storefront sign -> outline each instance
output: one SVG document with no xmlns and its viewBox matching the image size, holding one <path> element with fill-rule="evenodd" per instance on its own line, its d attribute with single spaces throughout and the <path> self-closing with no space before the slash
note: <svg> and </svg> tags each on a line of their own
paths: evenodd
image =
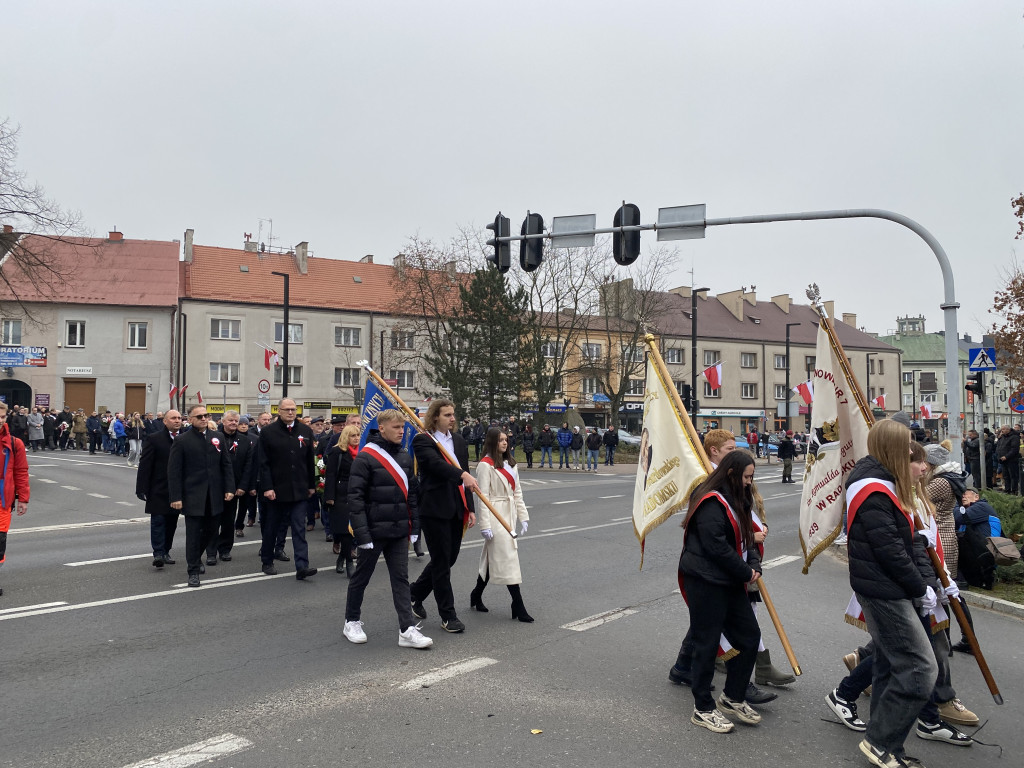
<svg viewBox="0 0 1024 768">
<path fill-rule="evenodd" d="M 710 418 L 729 417 L 748 417 L 765 418 L 766 411 L 762 409 L 721 408 L 717 409 L 702 409 L 698 412 L 698 416 Z"/>
<path fill-rule="evenodd" d="M 42 408 L 50 408 L 50 394 L 35 394 L 34 399 L 34 406 Z"/>
<path fill-rule="evenodd" d="M 66 375 L 93 375 L 93 367 L 66 367 Z"/>
<path fill-rule="evenodd" d="M 0 367 L 47 367 L 47 348 L 32 346 L 1 346 L 0 351 Z"/>
<path fill-rule="evenodd" d="M 224 414 L 226 411 L 231 410 L 241 412 L 241 408 L 240 404 L 233 403 L 221 404 L 213 404 L 207 403 L 206 406 L 208 413 L 213 414 Z"/>
<path fill-rule="evenodd" d="M 332 404 L 328 401 L 304 401 L 303 406 L 306 410 L 318 410 L 316 409 L 328 410 L 332 408 Z"/>
</svg>

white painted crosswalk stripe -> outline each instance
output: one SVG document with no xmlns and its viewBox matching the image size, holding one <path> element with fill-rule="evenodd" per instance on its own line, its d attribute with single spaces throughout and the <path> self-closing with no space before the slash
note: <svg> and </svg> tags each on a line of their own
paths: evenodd
<svg viewBox="0 0 1024 768">
<path fill-rule="evenodd" d="M 476 657 L 451 663 L 425 674 L 416 677 L 400 685 L 401 689 L 411 691 L 429 687 L 442 681 L 498 663 L 496 659 L 485 657 Z"/>
<path fill-rule="evenodd" d="M 612 610 L 562 625 L 560 628 L 578 632 L 582 632 L 638 612 L 632 609 L 622 608 Z"/>
<path fill-rule="evenodd" d="M 786 555 L 777 557 L 767 560 L 762 563 L 762 569 L 764 570 L 787 564 L 799 560 L 799 556 L 795 555 Z"/>
<path fill-rule="evenodd" d="M 241 752 L 254 746 L 252 741 L 230 733 L 226 733 L 125 766 L 125 768 L 183 768 Z"/>
<path fill-rule="evenodd" d="M 91 497 L 103 499 L 109 498 L 110 497 L 106 495 L 93 492 L 91 492 L 86 495 L 92 496 Z"/>
<path fill-rule="evenodd" d="M 574 503 L 578 503 L 582 500 L 563 500 L 565 501 L 560 501 L 552 502 L 553 505 L 561 505 Z"/>
</svg>

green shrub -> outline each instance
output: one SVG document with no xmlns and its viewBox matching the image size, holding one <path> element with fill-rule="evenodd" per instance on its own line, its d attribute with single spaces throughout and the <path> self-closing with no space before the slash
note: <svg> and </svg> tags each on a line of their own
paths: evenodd
<svg viewBox="0 0 1024 768">
<path fill-rule="evenodd" d="M 995 491 L 987 490 L 982 495 L 987 502 L 991 504 L 1002 524 L 1004 535 L 1008 536 L 1017 533 L 1024 533 L 1024 497 L 1014 496 Z"/>
</svg>

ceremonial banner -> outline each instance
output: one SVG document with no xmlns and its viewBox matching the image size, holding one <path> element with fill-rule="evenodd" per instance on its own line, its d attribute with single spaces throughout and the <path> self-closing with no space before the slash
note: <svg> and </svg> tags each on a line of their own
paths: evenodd
<svg viewBox="0 0 1024 768">
<path fill-rule="evenodd" d="M 634 493 L 633 512 L 634 532 L 641 545 L 641 569 L 643 564 L 643 551 L 647 534 L 672 515 L 685 509 L 690 494 L 707 476 L 701 460 L 699 446 L 695 446 L 682 420 L 687 417 L 678 412 L 668 388 L 673 384 L 663 380 L 652 358 L 648 356 L 646 386 L 639 462 Z"/>
<path fill-rule="evenodd" d="M 845 505 L 845 480 L 857 460 L 868 454 L 866 444 L 869 421 L 858 405 L 855 395 L 856 383 L 850 380 L 843 366 L 838 343 L 831 338 L 826 322 L 823 318 L 819 326 L 813 375 L 814 400 L 811 410 L 811 431 L 801 497 L 799 536 L 805 560 L 803 568 L 805 575 L 814 558 L 828 547 L 841 534 Z"/>
<path fill-rule="evenodd" d="M 370 430 L 378 430 L 377 416 L 380 411 L 390 409 L 399 409 L 398 405 L 394 403 L 383 389 L 370 377 L 367 382 L 361 416 L 362 431 L 359 446 L 361 450 L 369 438 Z M 412 440 L 416 433 L 414 426 L 406 419 L 403 432 L 402 447 L 412 455 Z"/>
</svg>

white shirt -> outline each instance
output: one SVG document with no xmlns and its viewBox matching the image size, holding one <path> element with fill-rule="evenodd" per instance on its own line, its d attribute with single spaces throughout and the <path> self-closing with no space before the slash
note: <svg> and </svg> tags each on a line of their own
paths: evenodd
<svg viewBox="0 0 1024 768">
<path fill-rule="evenodd" d="M 448 453 L 453 459 L 456 459 L 453 437 L 451 433 L 442 433 L 438 431 L 434 431 L 433 436 L 437 441 Z"/>
</svg>

